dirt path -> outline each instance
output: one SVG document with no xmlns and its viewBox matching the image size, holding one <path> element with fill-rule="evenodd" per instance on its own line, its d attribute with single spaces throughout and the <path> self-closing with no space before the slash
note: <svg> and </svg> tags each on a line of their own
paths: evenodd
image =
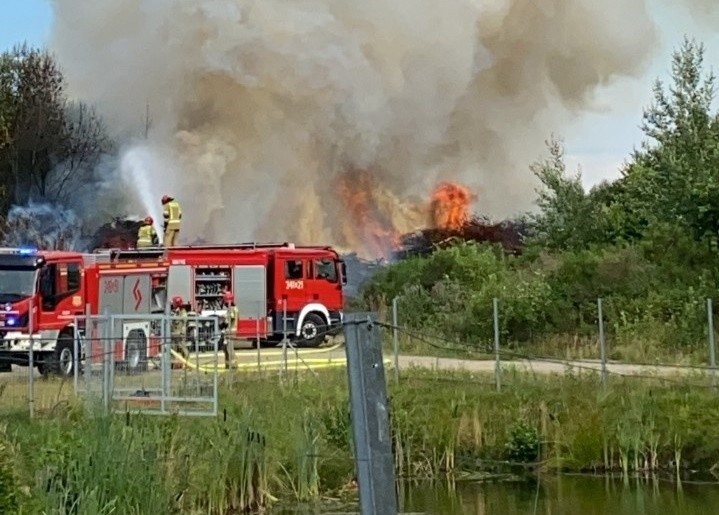
<svg viewBox="0 0 719 515">
<path fill-rule="evenodd" d="M 446 370 L 451 369 L 473 372 L 495 372 L 495 360 L 476 360 L 399 355 L 399 370 L 415 367 Z M 514 368 L 532 373 L 549 374 L 556 373 L 561 374 L 570 371 L 576 373 L 584 371 L 588 372 L 601 371 L 601 363 L 597 361 L 563 361 L 557 360 L 557 362 L 540 360 L 509 360 L 501 362 L 502 371 Z M 622 375 L 672 376 L 696 373 L 706 373 L 709 371 L 677 366 L 661 366 L 639 365 L 620 363 L 607 363 L 607 372 Z"/>
</svg>

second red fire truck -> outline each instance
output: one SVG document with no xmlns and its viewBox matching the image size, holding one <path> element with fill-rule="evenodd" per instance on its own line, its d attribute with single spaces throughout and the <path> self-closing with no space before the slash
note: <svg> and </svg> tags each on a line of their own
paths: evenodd
<svg viewBox="0 0 719 515">
<path fill-rule="evenodd" d="M 279 343 L 285 335 L 298 346 L 319 346 L 327 336 L 340 332 L 343 315 L 343 286 L 346 282 L 346 268 L 337 252 L 330 247 L 303 247 L 290 244 L 249 244 L 193 246 L 143 250 L 104 250 L 89 254 L 28 249 L 0 249 L 0 371 L 9 371 L 12 365 L 29 366 L 31 327 L 32 333 L 33 362 L 42 373 L 73 374 L 75 341 L 85 339 L 85 323 L 73 323 L 85 315 L 131 315 L 133 320 L 124 321 L 112 329 L 115 362 L 131 370 L 144 370 L 149 359 L 159 353 L 159 333 L 154 324 L 143 320 L 141 315 L 167 313 L 172 298 L 179 296 L 201 316 L 223 314 L 222 298 L 225 291 L 233 292 L 240 318 L 234 331 L 240 339 L 259 340 L 262 345 Z"/>
</svg>

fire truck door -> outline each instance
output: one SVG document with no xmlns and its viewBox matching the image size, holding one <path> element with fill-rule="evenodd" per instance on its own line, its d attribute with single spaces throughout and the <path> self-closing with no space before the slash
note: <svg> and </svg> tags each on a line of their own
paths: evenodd
<svg viewBox="0 0 719 515">
<path fill-rule="evenodd" d="M 122 313 L 123 308 L 124 282 L 124 277 L 116 275 L 102 277 L 100 281 L 99 302 L 99 314 L 117 314 Z"/>
<path fill-rule="evenodd" d="M 267 311 L 266 268 L 261 265 L 253 265 L 249 266 L 234 266 L 233 271 L 233 292 L 239 313 L 239 335 L 253 337 L 257 331 L 257 322 L 259 318 L 259 330 L 264 334 Z"/>
<path fill-rule="evenodd" d="M 151 278 L 148 274 L 140 275 L 126 275 L 124 279 L 123 314 L 145 314 L 150 312 L 151 298 Z"/>
<path fill-rule="evenodd" d="M 167 287 L 167 300 L 169 303 L 174 296 L 179 296 L 187 303 L 192 302 L 192 271 L 190 265 L 171 265 L 168 272 Z"/>
</svg>

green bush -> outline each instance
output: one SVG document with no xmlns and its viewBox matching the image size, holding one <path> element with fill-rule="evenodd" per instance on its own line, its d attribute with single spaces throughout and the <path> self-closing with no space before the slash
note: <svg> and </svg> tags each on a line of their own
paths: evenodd
<svg viewBox="0 0 719 515">
<path fill-rule="evenodd" d="M 20 490 L 18 478 L 16 473 L 11 444 L 7 438 L 4 426 L 0 432 L 0 506 L 3 514 L 12 515 L 18 512 L 20 505 Z"/>
<path fill-rule="evenodd" d="M 605 332 L 615 345 L 616 357 L 628 357 L 627 347 L 647 345 L 667 353 L 700 349 L 706 336 L 706 299 L 716 291 L 717 282 L 711 268 L 689 268 L 679 273 L 681 254 L 691 263 L 700 263 L 704 248 L 676 236 L 682 254 L 667 253 L 667 259 L 656 261 L 656 246 L 667 242 L 661 237 L 656 242 L 569 251 L 553 254 L 542 252 L 520 259 L 504 256 L 491 246 L 469 243 L 437 251 L 426 258 L 416 258 L 394 264 L 373 279 L 363 292 L 366 308 L 388 310 L 394 296 L 399 295 L 400 324 L 472 348 L 488 350 L 493 339 L 493 298 L 499 299 L 501 341 L 522 344 L 533 344 L 559 337 L 596 339 L 598 320 L 597 298 L 603 298 Z"/>
<path fill-rule="evenodd" d="M 507 460 L 517 463 L 535 463 L 539 457 L 540 445 L 539 433 L 536 428 L 523 421 L 515 425 L 511 430 L 509 440 L 505 445 L 505 456 Z"/>
</svg>

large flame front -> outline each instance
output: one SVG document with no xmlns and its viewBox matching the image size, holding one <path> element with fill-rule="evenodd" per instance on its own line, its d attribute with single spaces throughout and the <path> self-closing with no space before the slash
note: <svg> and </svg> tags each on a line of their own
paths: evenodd
<svg viewBox="0 0 719 515">
<path fill-rule="evenodd" d="M 339 192 L 348 216 L 345 222 L 343 233 L 346 244 L 363 254 L 374 257 L 387 257 L 398 244 L 400 233 L 391 221 L 391 213 L 386 212 L 386 202 L 383 202 L 383 193 L 372 173 L 367 170 L 351 170 L 342 175 L 339 179 Z"/>
<path fill-rule="evenodd" d="M 470 205 L 477 197 L 466 187 L 458 183 L 448 182 L 443 182 L 437 186 L 432 194 L 430 207 L 431 221 L 433 227 L 442 229 L 453 230 L 459 230 L 468 222 L 470 215 Z"/>
<path fill-rule="evenodd" d="M 345 246 L 368 258 L 388 258 L 400 245 L 401 235 L 429 227 L 448 230 L 459 230 L 469 221 L 471 204 L 477 197 L 465 186 L 452 182 L 441 182 L 433 191 L 428 202 L 418 202 L 402 201 L 386 189 L 381 186 L 371 171 L 354 169 L 339 176 L 338 189 L 346 216 L 343 225 L 342 238 Z"/>
</svg>

